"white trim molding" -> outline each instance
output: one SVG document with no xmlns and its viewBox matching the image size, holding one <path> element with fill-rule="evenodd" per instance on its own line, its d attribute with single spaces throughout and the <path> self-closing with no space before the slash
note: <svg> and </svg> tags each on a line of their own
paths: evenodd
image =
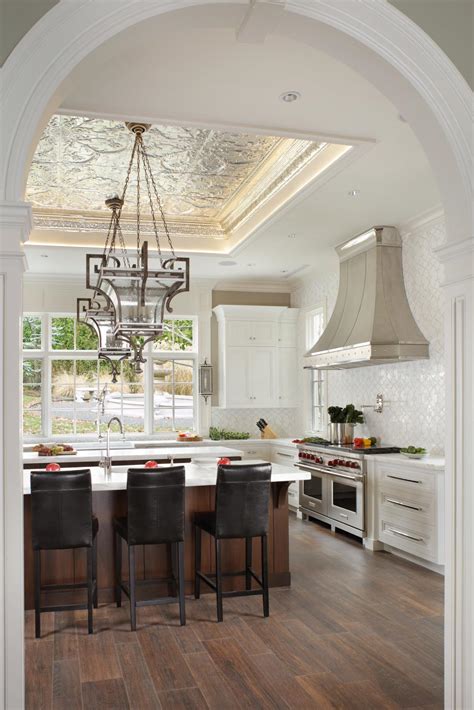
<svg viewBox="0 0 474 710">
<path fill-rule="evenodd" d="M 299 16 L 294 38 L 347 63 L 389 98 L 408 122 L 424 149 L 439 183 L 449 243 L 454 245 L 472 237 L 472 93 L 465 80 L 435 42 L 407 17 L 383 0 L 287 0 L 283 13 Z M 0 198 L 11 202 L 10 208 L 24 209 L 24 188 L 32 154 L 44 123 L 61 104 L 70 72 L 95 49 L 129 27 L 158 15 L 202 4 L 204 0 L 113 0 L 75 0 L 58 2 L 23 38 L 3 66 L 0 99 L 2 107 L 0 185 Z M 457 256 L 443 255 L 447 274 L 446 342 L 448 365 L 449 438 L 446 475 L 454 495 L 447 495 L 451 561 L 448 566 L 447 586 L 455 596 L 455 613 L 448 608 L 446 675 L 446 708 L 472 708 L 472 626 L 472 524 L 469 512 L 474 504 L 470 465 L 472 450 L 472 362 L 473 296 L 472 261 L 462 256 L 464 246 L 453 247 Z M 7 439 L 9 446 L 2 463 L 10 475 L 4 479 L 5 549 L 4 571 L 8 568 L 6 647 L 6 695 L 2 702 L 10 710 L 23 708 L 23 622 L 18 615 L 22 600 L 22 494 L 18 483 L 21 460 L 18 446 L 20 409 L 19 372 L 22 268 L 21 245 L 30 228 L 23 224 L 23 238 L 18 238 L 18 225 L 6 225 L 9 253 L 18 255 L 2 259 L 0 272 L 6 274 L 3 303 L 5 357 L 3 365 L 4 397 L 9 403 L 8 418 L 3 420 L 3 445 Z M 463 279 L 457 281 L 455 264 L 462 266 Z M 275 32 L 285 32 L 289 23 L 281 22 Z"/>
<path fill-rule="evenodd" d="M 446 475 L 446 567 L 445 610 L 445 666 L 446 684 L 445 703 L 447 708 L 474 708 L 472 680 L 474 664 L 474 616 L 472 602 L 474 595 L 474 525 L 471 506 L 474 500 L 474 479 L 472 475 L 474 418 L 474 236 L 440 248 L 436 252 L 445 268 L 445 324 L 447 437 L 446 442 L 446 459 L 448 463 Z"/>
<path fill-rule="evenodd" d="M 31 207 L 23 203 L 0 203 L 0 231 L 2 236 L 0 246 L 0 339 L 2 355 L 0 369 L 0 389 L 2 393 L 2 406 L 0 416 L 0 496 L 2 514 L 0 518 L 0 549 L 4 555 L 0 571 L 0 597 L 3 602 L 0 607 L 0 686 L 2 690 L 1 706 L 9 710 L 24 707 L 24 654 L 23 649 L 24 621 L 23 550 L 23 509 L 21 475 L 22 467 L 22 427 L 21 360 L 20 356 L 23 278 L 25 263 L 22 245 L 27 238 L 31 227 Z"/>
</svg>

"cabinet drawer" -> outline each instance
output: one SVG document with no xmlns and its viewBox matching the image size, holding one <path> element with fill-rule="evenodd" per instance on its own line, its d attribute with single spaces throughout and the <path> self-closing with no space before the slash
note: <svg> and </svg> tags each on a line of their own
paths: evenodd
<svg viewBox="0 0 474 710">
<path fill-rule="evenodd" d="M 268 446 L 263 446 L 255 445 L 251 447 L 240 447 L 243 452 L 243 458 L 248 459 L 261 459 L 266 461 L 270 461 L 270 450 Z"/>
<path fill-rule="evenodd" d="M 379 539 L 386 544 L 414 555 L 422 558 L 434 561 L 436 560 L 436 529 L 432 526 L 415 524 L 402 522 L 392 517 L 382 517 L 380 521 L 380 530 Z"/>
<path fill-rule="evenodd" d="M 282 465 L 288 466 L 292 466 L 295 461 L 296 461 L 297 457 L 296 451 L 286 450 L 288 451 L 278 449 L 272 451 L 272 462 Z"/>
<path fill-rule="evenodd" d="M 384 489 L 388 486 L 393 489 L 395 487 L 401 491 L 409 492 L 410 491 L 418 491 L 415 494 L 427 492 L 434 492 L 436 482 L 433 473 L 422 471 L 418 469 L 407 467 L 390 466 L 389 464 L 383 464 L 378 467 L 377 478 L 379 487 Z"/>
<path fill-rule="evenodd" d="M 388 487 L 378 492 L 378 498 L 380 509 L 380 515 L 382 519 L 389 518 L 395 522 L 399 521 L 425 525 L 436 525 L 436 520 L 435 499 L 435 495 L 414 495 L 414 491 L 411 490 L 407 492 L 398 490 L 396 486 L 392 487 Z"/>
</svg>

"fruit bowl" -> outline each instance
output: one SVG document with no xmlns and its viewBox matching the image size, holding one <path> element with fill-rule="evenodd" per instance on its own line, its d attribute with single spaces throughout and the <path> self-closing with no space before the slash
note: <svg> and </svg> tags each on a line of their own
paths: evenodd
<svg viewBox="0 0 474 710">
<path fill-rule="evenodd" d="M 404 456 L 411 459 L 420 459 L 424 458 L 427 454 L 426 449 L 420 447 L 408 446 L 410 447 L 400 449 L 400 453 Z"/>
<path fill-rule="evenodd" d="M 421 459 L 427 456 L 426 452 L 422 453 L 410 453 L 401 451 L 402 455 L 410 459 Z"/>
</svg>

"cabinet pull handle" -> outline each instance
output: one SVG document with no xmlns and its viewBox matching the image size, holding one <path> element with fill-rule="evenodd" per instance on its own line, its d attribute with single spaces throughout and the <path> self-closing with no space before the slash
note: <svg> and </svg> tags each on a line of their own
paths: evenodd
<svg viewBox="0 0 474 710">
<path fill-rule="evenodd" d="M 393 499 L 389 498 L 385 498 L 386 502 L 413 510 L 420 511 L 424 510 L 423 509 L 422 507 L 416 506 Z"/>
<path fill-rule="evenodd" d="M 348 515 L 346 514 L 340 513 L 340 515 L 339 513 L 340 517 L 347 519 L 348 519 Z"/>
<path fill-rule="evenodd" d="M 277 451 L 277 454 L 281 456 L 293 459 L 294 457 L 294 455 L 292 454 L 285 453 Z"/>
<path fill-rule="evenodd" d="M 423 542 L 425 538 L 421 537 L 417 537 L 396 529 L 392 528 L 388 528 L 386 529 L 396 535 L 403 537 L 408 538 L 414 541 Z"/>
<path fill-rule="evenodd" d="M 398 476 L 390 475 L 392 474 L 387 474 L 387 478 L 389 478 L 406 482 L 421 484 L 424 482 L 420 480 L 418 480 L 410 479 Z"/>
</svg>

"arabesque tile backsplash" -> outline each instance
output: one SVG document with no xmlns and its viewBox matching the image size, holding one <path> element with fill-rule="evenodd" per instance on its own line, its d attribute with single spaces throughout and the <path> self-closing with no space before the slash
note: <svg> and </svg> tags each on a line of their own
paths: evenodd
<svg viewBox="0 0 474 710">
<path fill-rule="evenodd" d="M 425 447 L 433 453 L 442 455 L 444 448 L 445 414 L 445 375 L 443 329 L 443 297 L 441 288 L 442 268 L 433 250 L 445 241 L 445 226 L 440 222 L 403 237 L 403 266 L 407 295 L 415 319 L 421 330 L 430 343 L 430 360 L 328 372 L 328 405 L 344 405 L 352 401 L 358 408 L 365 404 L 375 404 L 376 393 L 382 393 L 386 402 L 383 413 L 379 414 L 370 409 L 365 409 L 366 424 L 357 427 L 357 433 L 378 436 L 385 443 L 406 446 L 411 444 Z M 316 282 L 307 281 L 292 296 L 292 306 L 303 308 L 314 307 L 326 301 L 328 319 L 336 301 L 338 282 L 337 276 L 333 274 Z"/>
</svg>

